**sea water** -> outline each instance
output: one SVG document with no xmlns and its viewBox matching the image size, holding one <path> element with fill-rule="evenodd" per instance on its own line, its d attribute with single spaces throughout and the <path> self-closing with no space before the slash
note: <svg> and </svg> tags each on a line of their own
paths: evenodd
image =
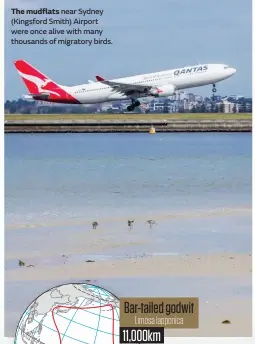
<svg viewBox="0 0 255 344">
<path fill-rule="evenodd" d="M 63 256 L 69 249 L 68 259 L 69 265 L 89 259 L 98 260 L 165 255 L 199 254 L 221 252 L 251 252 L 251 207 L 252 157 L 251 151 L 252 137 L 250 133 L 158 133 L 154 135 L 136 134 L 5 134 L 5 270 L 18 269 L 18 257 L 26 256 L 26 263 L 44 266 L 63 264 Z M 197 294 L 198 289 L 208 291 L 200 295 L 203 302 L 211 298 L 239 295 L 250 298 L 251 292 L 250 280 L 242 286 L 234 279 L 188 277 L 176 278 L 169 276 L 159 280 L 151 277 L 136 278 L 135 295 L 165 296 L 171 288 L 171 296 Z M 36 296 L 57 284 L 69 282 L 68 275 L 64 281 L 5 281 L 5 335 L 13 336 L 19 319 L 23 311 Z M 129 292 L 134 282 L 132 278 L 116 279 L 101 279 L 91 282 L 107 288 L 120 297 Z M 83 252 L 79 238 L 83 236 L 93 244 L 89 252 L 85 240 Z M 132 229 L 126 224 L 129 219 L 135 220 Z M 96 230 L 91 228 L 93 220 L 100 224 Z M 156 223 L 150 228 L 147 220 L 152 220 Z M 85 276 L 81 276 L 79 280 L 84 281 Z M 23 289 L 22 297 L 18 290 Z"/>
<path fill-rule="evenodd" d="M 251 133 L 178 133 L 158 134 L 152 136 L 146 134 L 5 134 L 5 232 L 6 254 L 16 250 L 39 250 L 44 244 L 49 246 L 65 236 L 91 230 L 91 222 L 97 221 L 101 227 L 108 228 L 103 234 L 107 240 L 107 232 L 113 241 L 119 236 L 125 238 L 128 219 L 135 219 L 133 228 L 137 240 L 142 242 L 146 235 L 152 244 L 146 248 L 143 244 L 135 249 L 143 253 L 186 252 L 188 246 L 190 251 L 204 250 L 217 251 L 223 247 L 230 250 L 246 251 L 251 249 L 251 212 L 246 209 L 251 207 L 251 182 L 252 178 L 251 159 Z M 127 253 L 132 254 L 132 247 L 125 250 L 120 247 L 115 254 L 120 256 Z M 148 234 L 148 219 L 154 220 L 156 224 Z"/>
</svg>

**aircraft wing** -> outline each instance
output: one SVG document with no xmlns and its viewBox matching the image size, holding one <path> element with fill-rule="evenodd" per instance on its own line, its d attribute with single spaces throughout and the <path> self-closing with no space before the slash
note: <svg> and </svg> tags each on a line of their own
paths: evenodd
<svg viewBox="0 0 255 344">
<path fill-rule="evenodd" d="M 149 90 L 153 87 L 151 86 L 146 85 L 138 84 L 140 85 L 134 84 L 130 84 L 118 82 L 107 80 L 99 76 L 96 76 L 97 81 L 105 84 L 110 86 L 118 92 L 123 93 L 128 95 L 137 92 L 146 93 L 145 88 L 147 91 Z"/>
</svg>

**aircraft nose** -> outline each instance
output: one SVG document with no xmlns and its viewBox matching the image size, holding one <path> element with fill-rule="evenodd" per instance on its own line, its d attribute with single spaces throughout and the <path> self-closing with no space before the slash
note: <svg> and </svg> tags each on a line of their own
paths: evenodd
<svg viewBox="0 0 255 344">
<path fill-rule="evenodd" d="M 230 68 L 230 71 L 231 75 L 235 74 L 236 73 L 236 69 L 234 68 Z"/>
</svg>

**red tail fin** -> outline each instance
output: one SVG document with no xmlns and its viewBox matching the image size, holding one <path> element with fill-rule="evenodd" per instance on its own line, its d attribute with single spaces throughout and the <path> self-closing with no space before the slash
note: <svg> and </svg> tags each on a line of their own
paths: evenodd
<svg viewBox="0 0 255 344">
<path fill-rule="evenodd" d="M 60 88 L 59 87 L 58 85 L 28 63 L 26 61 L 22 60 L 16 60 L 18 61 L 14 61 L 14 64 L 25 84 L 30 93 L 37 94 L 41 93 L 46 91 L 46 84 L 47 86 L 47 91 L 52 91 Z"/>
<path fill-rule="evenodd" d="M 60 86 L 50 79 L 24 60 L 18 60 L 13 62 L 17 70 L 24 82 L 27 88 L 31 94 L 35 94 L 46 93 L 50 94 L 49 101 L 54 101 L 63 103 L 81 103 L 70 94 L 70 93 L 65 90 L 66 87 Z"/>
</svg>

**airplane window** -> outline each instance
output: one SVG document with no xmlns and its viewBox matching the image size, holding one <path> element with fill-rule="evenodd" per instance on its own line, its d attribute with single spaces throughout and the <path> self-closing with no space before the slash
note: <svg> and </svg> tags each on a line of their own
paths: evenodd
<svg viewBox="0 0 255 344">
<path fill-rule="evenodd" d="M 228 66 L 224 66 L 224 69 L 228 69 L 229 67 Z"/>
</svg>

